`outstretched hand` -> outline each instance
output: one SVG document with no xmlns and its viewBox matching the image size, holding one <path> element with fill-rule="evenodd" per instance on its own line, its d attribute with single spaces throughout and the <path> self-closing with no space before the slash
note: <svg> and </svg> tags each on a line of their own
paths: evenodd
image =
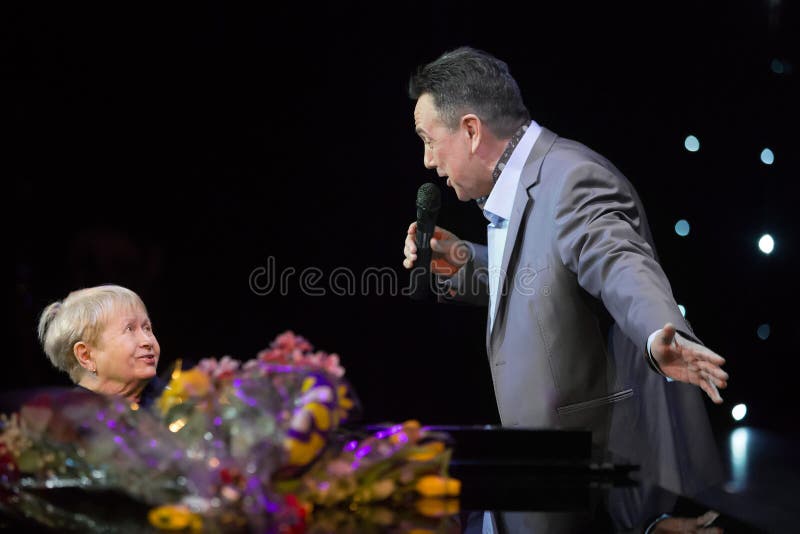
<svg viewBox="0 0 800 534">
<path fill-rule="evenodd" d="M 651 345 L 651 353 L 662 371 L 668 377 L 678 381 L 694 384 L 704 390 L 714 403 L 719 404 L 723 402 L 718 390 L 727 387 L 728 374 L 720 367 L 726 362 L 723 358 L 709 349 L 680 335 L 672 324 L 668 323 L 656 335 Z"/>
</svg>

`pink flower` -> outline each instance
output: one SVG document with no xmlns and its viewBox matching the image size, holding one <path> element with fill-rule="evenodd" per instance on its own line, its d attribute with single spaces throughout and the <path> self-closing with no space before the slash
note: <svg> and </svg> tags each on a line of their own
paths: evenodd
<svg viewBox="0 0 800 534">
<path fill-rule="evenodd" d="M 282 351 L 289 352 L 294 350 L 298 350 L 301 352 L 309 352 L 313 350 L 313 346 L 304 338 L 301 336 L 297 336 L 290 330 L 278 335 L 271 345 L 271 348 L 278 349 Z"/>
<path fill-rule="evenodd" d="M 226 355 L 220 361 L 215 358 L 206 358 L 202 360 L 197 364 L 196 368 L 212 378 L 217 379 L 227 378 L 233 376 L 240 367 L 242 362 Z"/>
<path fill-rule="evenodd" d="M 261 362 L 306 367 L 325 371 L 337 377 L 344 376 L 345 370 L 340 364 L 339 356 L 321 351 L 313 352 L 313 347 L 305 338 L 295 335 L 291 330 L 279 335 L 271 344 L 269 348 L 262 350 L 256 355 L 256 359 Z M 245 364 L 245 370 L 252 368 Z"/>
</svg>

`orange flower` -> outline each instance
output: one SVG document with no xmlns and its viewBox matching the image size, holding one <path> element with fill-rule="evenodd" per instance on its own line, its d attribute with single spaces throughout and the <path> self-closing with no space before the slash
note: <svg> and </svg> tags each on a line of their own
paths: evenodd
<svg viewBox="0 0 800 534">
<path fill-rule="evenodd" d="M 436 475 L 427 475 L 420 478 L 417 482 L 415 488 L 422 496 L 429 497 L 456 496 L 460 494 L 461 482 L 457 479 L 444 477 Z"/>
<path fill-rule="evenodd" d="M 460 507 L 458 499 L 451 498 L 447 499 L 429 497 L 425 497 L 416 501 L 415 505 L 418 512 L 422 515 L 428 517 L 433 517 L 438 518 L 453 515 L 459 513 Z"/>
<path fill-rule="evenodd" d="M 408 444 L 412 445 L 417 443 L 421 436 L 421 427 L 419 422 L 415 420 L 408 420 L 402 424 L 402 431 L 391 435 L 389 439 L 392 444 L 396 445 L 403 441 L 407 441 Z"/>
</svg>

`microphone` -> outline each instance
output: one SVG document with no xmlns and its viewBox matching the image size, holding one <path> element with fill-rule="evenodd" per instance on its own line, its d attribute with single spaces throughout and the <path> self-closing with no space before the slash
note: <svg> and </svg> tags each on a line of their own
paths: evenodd
<svg viewBox="0 0 800 534">
<path fill-rule="evenodd" d="M 415 240 L 417 251 L 417 259 L 415 267 L 411 273 L 410 297 L 414 300 L 426 300 L 430 294 L 430 267 L 432 256 L 430 241 L 433 236 L 439 209 L 441 205 L 441 196 L 440 189 L 434 183 L 428 182 L 421 185 L 418 190 L 416 202 L 417 208 L 417 224 Z"/>
</svg>

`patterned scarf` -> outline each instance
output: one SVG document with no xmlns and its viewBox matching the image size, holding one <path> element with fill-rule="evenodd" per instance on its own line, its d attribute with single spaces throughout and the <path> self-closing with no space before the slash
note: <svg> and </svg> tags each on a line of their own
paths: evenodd
<svg viewBox="0 0 800 534">
<path fill-rule="evenodd" d="M 525 123 L 513 134 L 504 151 L 494 169 L 492 173 L 493 184 L 496 183 L 517 145 L 529 127 L 529 123 Z M 488 199 L 489 195 L 486 195 L 475 200 L 479 207 L 482 209 Z"/>
</svg>

